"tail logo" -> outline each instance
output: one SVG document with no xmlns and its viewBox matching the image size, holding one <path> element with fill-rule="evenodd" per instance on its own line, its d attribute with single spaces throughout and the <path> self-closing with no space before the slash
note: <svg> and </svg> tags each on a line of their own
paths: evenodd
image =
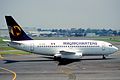
<svg viewBox="0 0 120 80">
<path fill-rule="evenodd" d="M 17 36 L 19 36 L 21 33 L 21 28 L 18 26 L 13 26 L 10 31 L 12 34 L 12 35 Z"/>
</svg>

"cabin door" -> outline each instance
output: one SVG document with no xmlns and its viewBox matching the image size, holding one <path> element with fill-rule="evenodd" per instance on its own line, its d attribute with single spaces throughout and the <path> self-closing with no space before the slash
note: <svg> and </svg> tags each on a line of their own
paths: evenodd
<svg viewBox="0 0 120 80">
<path fill-rule="evenodd" d="M 105 44 L 103 44 L 102 47 L 102 51 L 106 50 L 105 49 Z"/>
</svg>

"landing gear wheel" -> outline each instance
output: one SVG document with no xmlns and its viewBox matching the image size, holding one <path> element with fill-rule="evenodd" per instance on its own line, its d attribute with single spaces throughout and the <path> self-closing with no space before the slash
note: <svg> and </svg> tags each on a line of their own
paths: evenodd
<svg viewBox="0 0 120 80">
<path fill-rule="evenodd" d="M 54 60 L 61 60 L 61 57 L 58 57 L 54 56 Z"/>
<path fill-rule="evenodd" d="M 103 59 L 106 59 L 105 55 L 103 55 Z"/>
</svg>

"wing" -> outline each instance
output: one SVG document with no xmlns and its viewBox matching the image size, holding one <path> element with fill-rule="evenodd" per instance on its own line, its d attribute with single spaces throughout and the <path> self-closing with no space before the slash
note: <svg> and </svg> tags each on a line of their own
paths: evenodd
<svg viewBox="0 0 120 80">
<path fill-rule="evenodd" d="M 80 59 L 82 57 L 82 53 L 81 52 L 73 51 L 67 51 L 61 50 L 63 51 L 59 51 L 59 53 L 54 55 L 55 57 L 59 57 L 69 59 Z"/>
<path fill-rule="evenodd" d="M 66 51 L 60 51 L 60 54 L 65 55 L 74 55 L 75 53 L 76 52 Z"/>
</svg>

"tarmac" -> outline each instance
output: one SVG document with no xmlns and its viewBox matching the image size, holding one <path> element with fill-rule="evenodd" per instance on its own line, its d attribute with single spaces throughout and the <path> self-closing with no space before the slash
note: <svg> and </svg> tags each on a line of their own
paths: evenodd
<svg viewBox="0 0 120 80">
<path fill-rule="evenodd" d="M 102 59 L 102 57 L 101 56 L 95 57 L 97 56 L 87 57 L 83 57 L 82 59 L 74 61 L 73 60 L 69 61 L 66 62 L 65 60 L 60 63 L 59 61 L 55 61 L 51 58 L 53 57 L 47 57 L 39 55 L 32 54 L 30 55 L 2 55 L 3 58 L 1 58 L 0 63 L 0 80 L 120 80 L 120 49 L 120 45 L 116 45 L 119 49 L 117 52 L 107 57 L 107 59 Z"/>
</svg>

